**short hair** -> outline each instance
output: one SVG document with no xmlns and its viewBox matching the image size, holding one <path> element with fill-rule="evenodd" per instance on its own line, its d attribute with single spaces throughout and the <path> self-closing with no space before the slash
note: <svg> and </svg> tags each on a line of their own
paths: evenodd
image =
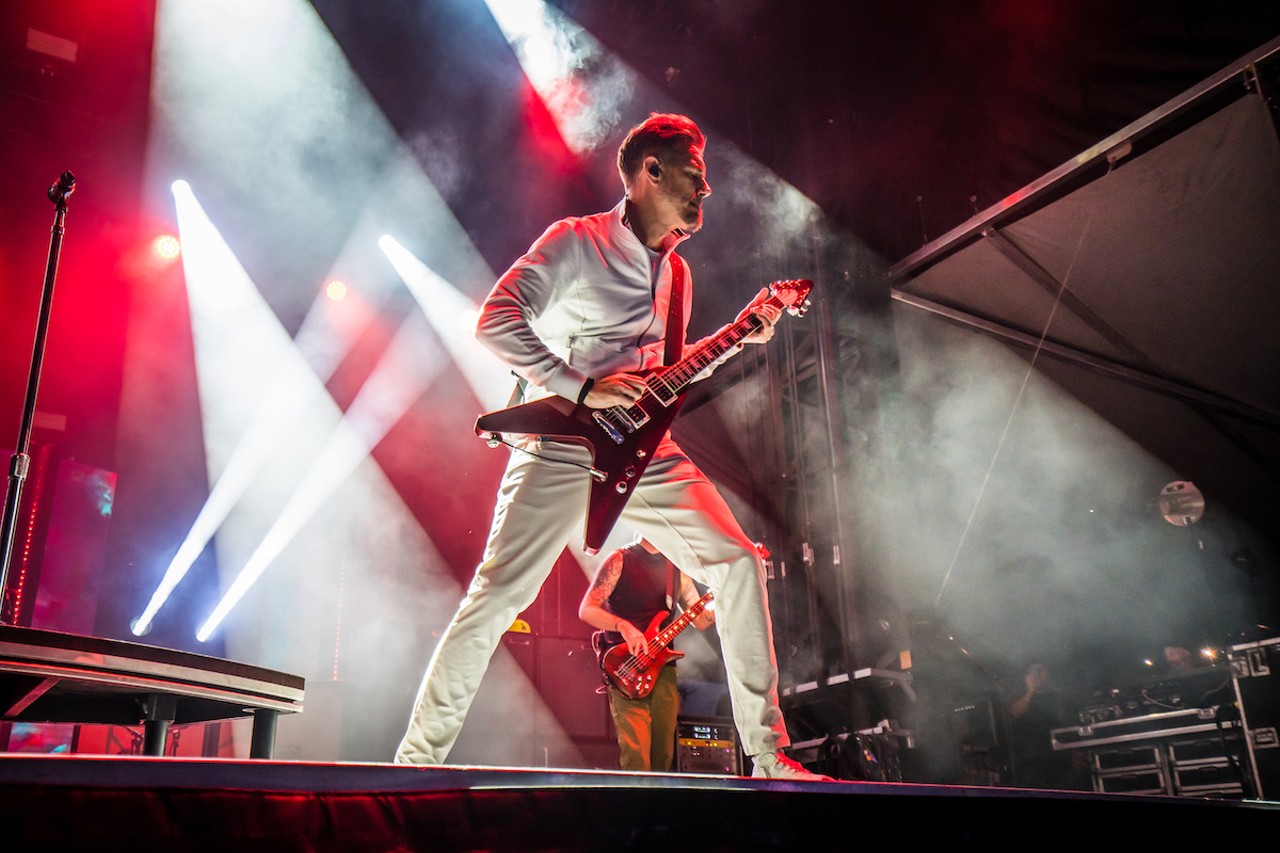
<svg viewBox="0 0 1280 853">
<path fill-rule="evenodd" d="M 630 130 L 619 147 L 617 163 L 619 172 L 625 186 L 637 174 L 644 159 L 651 154 L 663 159 L 670 159 L 687 152 L 689 147 L 704 148 L 706 140 L 704 134 L 693 121 L 684 115 L 652 113 L 647 119 Z"/>
</svg>

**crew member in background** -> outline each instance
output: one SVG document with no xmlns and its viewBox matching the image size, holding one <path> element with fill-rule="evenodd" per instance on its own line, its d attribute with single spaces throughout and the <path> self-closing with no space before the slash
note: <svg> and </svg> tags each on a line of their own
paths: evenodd
<svg viewBox="0 0 1280 853">
<path fill-rule="evenodd" d="M 1048 667 L 1040 662 L 1030 666 L 1024 677 L 1025 690 L 1008 707 L 1011 758 L 1013 763 L 1013 780 L 1016 787 L 1065 790 L 1084 788 L 1084 769 L 1080 763 L 1082 756 L 1053 750 L 1051 730 L 1069 725 L 1069 716 L 1063 696 L 1053 682 Z"/>
<path fill-rule="evenodd" d="M 646 653 L 646 630 L 658 614 L 670 614 L 678 602 L 686 612 L 696 605 L 700 597 L 695 584 L 642 537 L 631 544 L 611 552 L 601 563 L 581 602 L 578 615 L 588 624 L 600 630 L 596 639 L 599 653 L 624 642 L 632 656 Z M 659 666 L 651 693 L 642 698 L 630 698 L 606 679 L 606 688 L 620 752 L 620 766 L 623 770 L 665 772 L 672 770 L 680 700 L 677 685 L 677 663 L 674 658 Z M 689 623 L 703 631 L 714 625 L 714 610 L 704 609 Z"/>
<path fill-rule="evenodd" d="M 1166 645 L 1163 650 L 1163 654 L 1167 673 L 1174 674 L 1188 672 L 1195 668 L 1192 653 L 1184 647 L 1171 645 Z"/>
</svg>

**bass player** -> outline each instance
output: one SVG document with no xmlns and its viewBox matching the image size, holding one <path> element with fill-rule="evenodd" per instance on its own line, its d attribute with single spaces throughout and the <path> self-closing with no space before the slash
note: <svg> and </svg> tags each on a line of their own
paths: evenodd
<svg viewBox="0 0 1280 853">
<path fill-rule="evenodd" d="M 554 222 L 496 283 L 480 310 L 475 335 L 519 376 L 525 399 L 553 394 L 591 409 L 633 404 L 647 387 L 638 373 L 682 354 L 692 296 L 688 271 L 674 249 L 702 225 L 702 202 L 711 194 L 704 158 L 705 136 L 692 120 L 680 115 L 654 114 L 626 134 L 616 159 L 625 195 L 613 210 Z M 592 454 L 580 445 L 528 435 L 515 444 L 500 485 L 484 554 L 466 593 L 432 654 L 395 762 L 434 765 L 445 763 L 499 641 L 518 614 L 529 607 L 586 513 Z M 794 780 L 823 780 L 783 753 L 790 741 L 778 702 L 778 676 L 762 559 L 714 485 L 665 433 L 632 490 L 619 519 L 645 537 L 695 581 L 714 591 L 733 712 L 742 751 L 753 759 L 753 776 Z M 738 318 L 754 313 L 761 321 L 739 343 L 765 344 L 782 312 L 763 289 Z M 742 348 L 735 346 L 706 368 L 707 373 Z"/>
<path fill-rule="evenodd" d="M 648 628 L 659 616 L 666 617 L 678 602 L 687 613 L 697 612 L 689 624 L 704 631 L 714 624 L 714 609 L 697 608 L 700 597 L 694 583 L 642 537 L 636 541 L 612 552 L 601 562 L 579 606 L 580 619 L 599 630 L 597 642 L 606 648 L 624 643 L 633 661 L 653 657 L 657 672 L 645 695 L 632 698 L 606 677 L 606 689 L 618 742 L 620 769 L 631 771 L 669 772 L 673 765 L 676 728 L 680 705 L 675 657 L 663 661 L 659 655 L 650 655 Z"/>
</svg>

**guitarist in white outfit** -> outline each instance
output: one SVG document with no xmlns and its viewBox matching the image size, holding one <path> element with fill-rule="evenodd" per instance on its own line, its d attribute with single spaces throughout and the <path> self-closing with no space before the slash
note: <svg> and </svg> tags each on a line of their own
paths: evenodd
<svg viewBox="0 0 1280 853">
<path fill-rule="evenodd" d="M 592 410 L 634 404 L 647 389 L 637 372 L 663 364 L 673 283 L 674 248 L 702 225 L 702 201 L 711 194 L 703 156 L 705 137 L 685 116 L 655 114 L 631 130 L 617 152 L 625 197 L 612 211 L 554 222 L 497 282 L 481 308 L 476 338 L 503 359 L 522 380 L 525 400 L 552 394 Z M 496 647 L 515 617 L 531 605 L 553 566 L 587 513 L 592 453 L 580 444 L 527 437 L 514 449 L 499 488 L 487 545 L 470 586 L 429 661 L 406 732 L 394 757 L 399 764 L 445 764 Z M 776 665 L 763 562 L 716 488 L 665 433 L 632 490 L 618 519 L 640 533 L 694 580 L 713 591 L 734 716 L 743 752 L 753 759 L 754 777 L 825 781 L 782 753 L 790 741 L 778 702 Z M 757 314 L 761 322 L 738 343 L 766 344 L 782 311 L 763 289 L 738 318 Z M 674 337 L 681 346 L 692 300 L 691 284 L 685 272 Z M 737 345 L 716 362 L 734 355 Z"/>
<path fill-rule="evenodd" d="M 622 770 L 668 772 L 673 766 L 676 726 L 680 708 L 676 660 L 663 660 L 650 652 L 647 629 L 660 614 L 670 613 L 678 603 L 688 613 L 698 613 L 688 623 L 703 631 L 714 625 L 714 610 L 697 608 L 700 596 L 693 583 L 644 538 L 610 553 L 600 564 L 579 606 L 579 617 L 600 631 L 605 645 L 625 644 L 632 660 L 653 658 L 658 667 L 648 694 L 634 699 L 606 679 L 606 688 L 619 749 L 619 765 Z"/>
</svg>

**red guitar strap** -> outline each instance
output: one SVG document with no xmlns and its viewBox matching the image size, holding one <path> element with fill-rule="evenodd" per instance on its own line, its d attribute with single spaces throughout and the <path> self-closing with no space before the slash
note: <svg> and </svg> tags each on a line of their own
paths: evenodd
<svg viewBox="0 0 1280 853">
<path fill-rule="evenodd" d="M 666 326 L 666 343 L 664 355 L 664 365 L 669 366 L 678 362 L 682 357 L 684 345 L 683 307 L 686 282 L 686 274 L 684 262 L 673 250 L 670 255 L 672 270 L 672 283 L 669 308 Z"/>
</svg>

